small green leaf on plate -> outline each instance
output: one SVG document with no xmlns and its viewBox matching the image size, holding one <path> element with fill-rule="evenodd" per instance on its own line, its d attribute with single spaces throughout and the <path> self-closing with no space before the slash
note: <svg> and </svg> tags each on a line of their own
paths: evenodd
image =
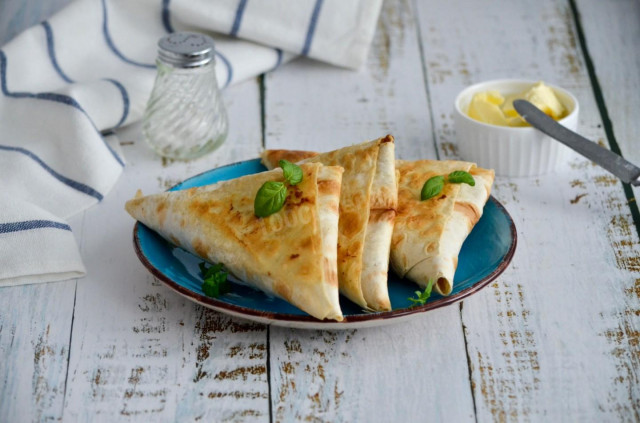
<svg viewBox="0 0 640 423">
<path fill-rule="evenodd" d="M 425 304 L 431 295 L 432 289 L 434 283 L 433 279 L 430 279 L 427 286 L 423 292 L 415 291 L 415 293 L 417 298 L 409 297 L 408 299 L 413 303 L 410 307 L 414 307 Z"/>
<path fill-rule="evenodd" d="M 198 264 L 203 276 L 203 281 L 202 290 L 208 297 L 217 298 L 231 291 L 231 287 L 227 280 L 228 273 L 221 262 L 207 268 L 207 264 L 203 262 Z"/>
</svg>

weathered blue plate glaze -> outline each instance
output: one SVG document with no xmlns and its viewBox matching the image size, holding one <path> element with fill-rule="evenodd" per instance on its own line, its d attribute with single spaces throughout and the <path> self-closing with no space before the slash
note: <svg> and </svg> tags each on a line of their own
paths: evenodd
<svg viewBox="0 0 640 423">
<path fill-rule="evenodd" d="M 232 282 L 232 292 L 215 299 L 205 297 L 201 288 L 202 280 L 198 265 L 202 260 L 180 248 L 173 246 L 147 227 L 139 223 L 134 227 L 134 246 L 141 261 L 155 276 L 177 292 L 194 301 L 216 310 L 240 317 L 265 323 L 292 327 L 313 328 L 348 328 L 374 326 L 404 320 L 419 313 L 456 302 L 485 286 L 503 272 L 513 256 L 516 246 L 516 232 L 512 219 L 502 205 L 491 196 L 485 207 L 483 215 L 463 244 L 460 254 L 452 294 L 446 298 L 434 293 L 425 305 L 411 308 L 412 303 L 408 300 L 418 288 L 414 283 L 400 278 L 390 271 L 389 276 L 389 292 L 393 310 L 389 312 L 374 313 L 366 312 L 342 296 L 341 305 L 345 320 L 341 322 L 320 321 L 282 300 L 240 284 Z M 236 163 L 211 170 L 186 180 L 170 189 L 177 190 L 210 184 L 266 170 L 258 159 Z"/>
</svg>

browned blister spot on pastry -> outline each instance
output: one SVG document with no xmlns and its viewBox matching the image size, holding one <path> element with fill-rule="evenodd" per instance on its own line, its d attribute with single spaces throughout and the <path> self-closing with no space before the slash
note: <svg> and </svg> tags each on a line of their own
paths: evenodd
<svg viewBox="0 0 640 423">
<path fill-rule="evenodd" d="M 279 160 L 286 160 L 295 163 L 308 158 L 318 155 L 318 153 L 309 151 L 291 150 L 266 150 L 262 155 L 262 159 L 263 163 L 267 168 L 271 169 L 275 168 L 279 166 Z"/>
<path fill-rule="evenodd" d="M 189 203 L 189 208 L 191 212 L 200 218 L 206 218 L 209 213 L 211 207 L 209 202 L 205 201 L 194 200 Z"/>
<path fill-rule="evenodd" d="M 167 212 L 167 205 L 165 201 L 160 201 L 162 202 L 159 202 L 156 208 L 156 214 L 157 214 L 160 226 L 164 226 L 164 222 L 166 218 Z"/>
<path fill-rule="evenodd" d="M 398 195 L 396 187 L 390 187 L 385 186 L 381 187 L 377 187 L 372 195 L 370 199 L 370 210 L 378 209 L 393 208 L 393 209 L 397 208 L 397 199 Z"/>
<path fill-rule="evenodd" d="M 338 276 L 336 271 L 334 267 L 330 261 L 326 257 L 322 259 L 324 261 L 323 265 L 324 275 L 325 282 L 333 286 L 338 286 Z"/>
<path fill-rule="evenodd" d="M 428 255 L 429 255 L 433 254 L 436 250 L 438 245 L 436 242 L 430 242 L 426 244 L 424 248 L 424 252 Z"/>
<path fill-rule="evenodd" d="M 341 189 L 341 185 L 338 181 L 332 180 L 318 180 L 318 191 L 320 194 L 333 195 L 339 195 Z"/>
<path fill-rule="evenodd" d="M 192 243 L 192 247 L 195 252 L 200 256 L 203 257 L 207 257 L 208 251 L 208 250 L 204 242 L 199 238 L 195 238 Z"/>
<path fill-rule="evenodd" d="M 351 238 L 357 234 L 361 230 L 359 223 L 361 219 L 360 214 L 356 211 L 349 211 L 343 210 L 340 214 L 339 226 L 341 230 L 340 235 L 345 238 Z"/>
<path fill-rule="evenodd" d="M 390 134 L 389 134 L 384 137 L 380 139 L 380 143 L 394 142 L 394 137 Z"/>
<path fill-rule="evenodd" d="M 384 222 L 393 222 L 395 219 L 396 213 L 395 209 L 375 209 L 371 210 L 369 218 L 369 223 Z"/>
<path fill-rule="evenodd" d="M 350 256 L 356 256 L 362 248 L 362 242 L 358 241 L 353 243 L 346 248 L 346 254 Z"/>
</svg>

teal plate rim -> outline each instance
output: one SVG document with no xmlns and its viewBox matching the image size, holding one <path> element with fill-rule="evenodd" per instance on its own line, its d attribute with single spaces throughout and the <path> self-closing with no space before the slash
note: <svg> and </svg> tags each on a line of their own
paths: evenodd
<svg viewBox="0 0 640 423">
<path fill-rule="evenodd" d="M 492 270 L 464 289 L 455 292 L 455 276 L 454 280 L 454 293 L 446 297 L 436 295 L 425 304 L 420 306 L 395 308 L 385 312 L 363 312 L 355 314 L 344 314 L 344 321 L 319 320 L 307 314 L 297 314 L 263 310 L 232 303 L 219 299 L 208 297 L 180 283 L 157 267 L 148 256 L 141 240 L 141 232 L 146 231 L 156 234 L 138 221 L 133 227 L 133 242 L 136 255 L 149 272 L 167 286 L 181 295 L 197 303 L 220 312 L 263 323 L 304 328 L 345 328 L 391 323 L 391 320 L 401 320 L 410 315 L 422 313 L 455 303 L 477 292 L 494 280 L 507 268 L 513 257 L 517 244 L 517 233 L 513 220 L 505 208 L 491 195 L 487 204 L 495 208 L 495 212 L 505 219 L 504 223 L 508 225 L 509 243 L 500 259 Z M 171 187 L 169 191 L 204 185 L 193 182 L 205 177 L 223 172 L 229 172 L 241 166 L 260 166 L 260 159 L 252 159 L 234 163 L 211 169 L 191 177 Z M 192 254 L 163 241 L 167 245 L 158 247 L 182 250 L 187 256 Z M 236 178 L 253 172 L 230 175 Z M 230 179 L 224 176 L 210 183 Z M 476 226 L 485 218 L 486 211 Z M 347 301 L 341 295 L 341 304 Z M 419 289 L 418 285 L 412 284 L 415 290 Z M 259 291 L 255 291 L 259 294 L 265 295 Z M 390 276 L 394 273 L 390 269 Z M 399 279 L 395 274 L 395 279 Z"/>
</svg>

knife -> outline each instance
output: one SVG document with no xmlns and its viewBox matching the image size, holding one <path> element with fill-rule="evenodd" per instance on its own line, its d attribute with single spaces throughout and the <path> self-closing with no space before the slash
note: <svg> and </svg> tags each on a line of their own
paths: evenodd
<svg viewBox="0 0 640 423">
<path fill-rule="evenodd" d="M 622 157 L 599 145 L 566 128 L 544 113 L 531 103 L 525 100 L 515 100 L 513 103 L 515 109 L 523 119 L 537 129 L 564 144 L 607 170 L 624 182 L 636 186 L 640 186 L 640 168 L 626 160 Z"/>
</svg>

